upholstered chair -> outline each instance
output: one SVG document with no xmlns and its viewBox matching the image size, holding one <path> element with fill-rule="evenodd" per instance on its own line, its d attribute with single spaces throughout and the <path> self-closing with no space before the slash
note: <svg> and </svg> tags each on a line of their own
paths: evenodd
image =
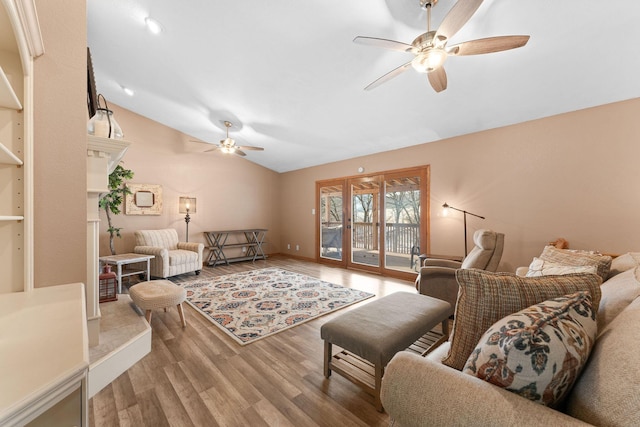
<svg viewBox="0 0 640 427">
<path fill-rule="evenodd" d="M 156 257 L 151 259 L 150 270 L 151 277 L 165 278 L 185 273 L 192 272 L 199 274 L 202 268 L 203 258 L 204 244 L 200 243 L 184 242 L 179 242 L 176 229 L 163 229 L 161 230 L 141 230 L 135 231 L 136 243 L 133 252 L 141 254 L 152 255 Z"/>
<path fill-rule="evenodd" d="M 475 231 L 473 239 L 475 246 L 461 262 L 440 259 L 426 258 L 423 263 L 416 279 L 416 289 L 422 294 L 447 301 L 455 308 L 458 292 L 458 286 L 455 276 L 455 270 L 474 268 L 495 272 L 501 259 L 504 245 L 504 234 L 485 229 Z"/>
</svg>

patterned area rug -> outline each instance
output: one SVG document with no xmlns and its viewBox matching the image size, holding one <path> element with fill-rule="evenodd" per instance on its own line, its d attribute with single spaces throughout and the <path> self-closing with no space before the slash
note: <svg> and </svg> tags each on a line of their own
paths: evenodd
<svg viewBox="0 0 640 427">
<path fill-rule="evenodd" d="M 199 279 L 185 283 L 177 283 L 187 289 L 187 302 L 224 331 L 240 344 L 245 345 L 339 309 L 374 296 L 374 294 L 345 287 L 308 276 L 276 268 L 266 268 L 211 278 Z"/>
</svg>

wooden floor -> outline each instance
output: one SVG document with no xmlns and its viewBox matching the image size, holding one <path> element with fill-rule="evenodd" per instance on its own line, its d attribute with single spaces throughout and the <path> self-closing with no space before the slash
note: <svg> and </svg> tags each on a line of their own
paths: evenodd
<svg viewBox="0 0 640 427">
<path fill-rule="evenodd" d="M 152 352 L 91 399 L 89 403 L 90 426 L 388 426 L 388 416 L 375 410 L 372 397 L 357 386 L 336 373 L 328 380 L 323 377 L 323 342 L 320 338 L 320 328 L 322 324 L 347 310 L 368 303 L 370 299 L 245 346 L 240 346 L 186 303 L 187 328 L 181 329 L 177 310 L 154 311 L 152 319 Z M 273 257 L 265 261 L 247 262 L 205 269 L 202 275 L 220 275 L 267 267 L 279 267 L 357 289 L 374 293 L 379 297 L 401 290 L 415 292 L 413 283 L 281 257 Z"/>
</svg>

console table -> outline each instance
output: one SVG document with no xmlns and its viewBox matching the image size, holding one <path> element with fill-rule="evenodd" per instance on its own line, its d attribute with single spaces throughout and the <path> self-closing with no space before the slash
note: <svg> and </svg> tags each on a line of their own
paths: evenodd
<svg viewBox="0 0 640 427">
<path fill-rule="evenodd" d="M 268 229 L 241 229 L 239 230 L 205 231 L 204 234 L 208 243 L 209 254 L 206 263 L 210 266 L 215 266 L 219 264 L 227 264 L 234 262 L 251 260 L 253 262 L 259 259 L 266 259 L 267 257 L 263 251 L 262 246 Z M 227 257 L 225 250 L 234 248 L 242 250 L 242 256 Z M 230 241 L 229 236 L 233 236 Z"/>
</svg>

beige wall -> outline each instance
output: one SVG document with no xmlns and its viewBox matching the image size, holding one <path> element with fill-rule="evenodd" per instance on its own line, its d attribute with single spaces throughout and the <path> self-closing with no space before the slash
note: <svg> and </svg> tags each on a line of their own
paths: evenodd
<svg viewBox="0 0 640 427">
<path fill-rule="evenodd" d="M 197 198 L 197 212 L 191 215 L 189 227 L 189 241 L 206 243 L 203 231 L 251 228 L 268 228 L 265 251 L 269 253 L 279 252 L 278 239 L 280 231 L 278 196 L 279 190 L 279 174 L 240 157 L 223 155 L 219 153 L 201 153 L 209 147 L 200 143 L 190 142 L 193 138 L 129 111 L 110 104 L 114 111 L 114 116 L 123 129 L 125 140 L 132 142 L 124 158 L 124 167 L 136 173 L 130 183 L 162 185 L 163 207 L 161 215 L 119 215 L 111 218 L 115 227 L 122 227 L 122 238 L 115 241 L 116 253 L 130 252 L 135 245 L 134 230 L 142 229 L 176 228 L 181 240 L 185 239 L 185 215 L 178 213 L 179 196 L 188 196 Z M 109 255 L 106 215 L 101 211 L 100 255 Z"/>
<path fill-rule="evenodd" d="M 282 252 L 314 258 L 315 218 L 310 212 L 315 206 L 315 180 L 325 179 L 356 174 L 359 166 L 365 167 L 365 174 L 374 172 L 427 164 L 431 164 L 431 252 L 462 255 L 464 251 L 462 215 L 457 212 L 446 218 L 441 216 L 441 206 L 445 201 L 453 206 L 485 216 L 486 220 L 468 217 L 469 236 L 478 228 L 490 228 L 506 233 L 505 252 L 499 270 L 512 271 L 519 265 L 527 265 L 548 241 L 564 236 L 573 248 L 592 249 L 615 253 L 640 250 L 640 224 L 636 219 L 640 206 L 640 144 L 636 141 L 640 134 L 640 99 L 627 101 L 417 146 L 282 174 L 279 205 L 287 207 L 280 212 L 283 225 L 281 240 Z M 300 244 L 300 252 L 286 250 L 286 243 Z"/>
<path fill-rule="evenodd" d="M 86 281 L 86 123 L 87 119 L 86 90 L 86 2 L 69 0 L 35 0 L 46 53 L 35 61 L 34 138 L 35 188 L 34 193 L 35 287 L 42 287 L 57 284 Z"/>
</svg>

